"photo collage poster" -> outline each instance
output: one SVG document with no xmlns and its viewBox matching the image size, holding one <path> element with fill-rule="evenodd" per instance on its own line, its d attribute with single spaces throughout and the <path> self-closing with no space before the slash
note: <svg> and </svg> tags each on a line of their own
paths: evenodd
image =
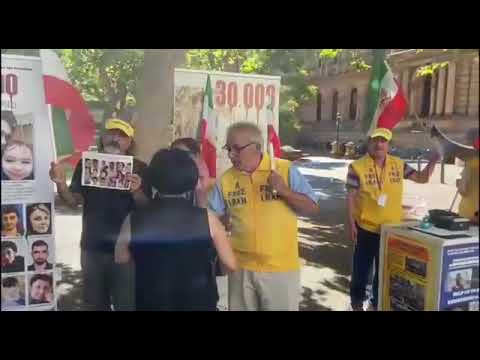
<svg viewBox="0 0 480 360">
<path fill-rule="evenodd" d="M 128 175 L 132 175 L 133 167 L 133 156 L 116 155 L 94 152 L 82 152 L 82 185 L 86 186 L 109 189 L 128 191 L 131 185 L 127 179 Z"/>
<path fill-rule="evenodd" d="M 8 310 L 56 310 L 55 286 L 57 279 L 55 268 L 56 264 L 54 230 L 54 187 L 48 175 L 50 164 L 54 157 L 52 129 L 45 100 L 42 73 L 41 58 L 10 55 L 2 55 L 1 77 L 2 127 L 1 125 L 2 189 L 1 214 L 2 218 L 1 241 L 2 254 L 1 273 L 1 310 Z"/>
</svg>

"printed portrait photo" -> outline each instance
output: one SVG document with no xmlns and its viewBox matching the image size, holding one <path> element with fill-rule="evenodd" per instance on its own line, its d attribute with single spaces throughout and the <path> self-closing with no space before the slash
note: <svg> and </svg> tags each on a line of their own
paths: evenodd
<svg viewBox="0 0 480 360">
<path fill-rule="evenodd" d="M 1 127 L 1 148 L 2 166 L 1 181 L 34 180 L 34 162 L 33 139 L 33 114 L 15 115 L 12 111 L 2 110 Z"/>
<path fill-rule="evenodd" d="M 29 245 L 29 250 L 27 271 L 42 272 L 50 270 L 53 270 L 53 247 L 49 244 L 51 243 L 50 239 L 30 239 L 28 243 Z"/>
<path fill-rule="evenodd" d="M 5 309 L 25 306 L 26 302 L 25 291 L 25 275 L 17 275 L 13 276 L 2 276 L 1 302 L 1 306 L 2 310 Z"/>
<path fill-rule="evenodd" d="M 126 190 L 130 189 L 130 183 L 127 178 L 131 174 L 133 158 L 129 156 L 109 155 L 98 153 L 93 154 L 92 152 L 83 154 L 83 170 L 82 185 L 109 189 Z"/>
<path fill-rule="evenodd" d="M 37 273 L 28 275 L 28 287 L 29 305 L 49 304 L 53 302 L 53 292 L 54 286 L 53 281 L 53 277 L 52 273 Z"/>
<path fill-rule="evenodd" d="M 52 222 L 51 203 L 35 203 L 27 205 L 26 210 L 27 234 L 28 236 L 41 235 L 48 235 L 52 234 Z"/>
<path fill-rule="evenodd" d="M 1 250 L 2 254 L 1 263 L 1 272 L 4 273 L 25 272 L 24 244 L 24 239 L 21 238 L 15 241 L 13 240 L 1 240 Z"/>
<path fill-rule="evenodd" d="M 19 204 L 10 204 L 1 206 L 2 222 L 1 238 L 10 237 L 22 237 L 25 233 L 25 229 L 23 211 L 23 205 Z"/>
<path fill-rule="evenodd" d="M 472 273 L 472 269 L 465 269 L 461 270 L 457 270 L 449 272 L 448 275 L 447 287 L 444 291 L 451 292 L 456 292 L 465 290 L 471 288 Z"/>
</svg>

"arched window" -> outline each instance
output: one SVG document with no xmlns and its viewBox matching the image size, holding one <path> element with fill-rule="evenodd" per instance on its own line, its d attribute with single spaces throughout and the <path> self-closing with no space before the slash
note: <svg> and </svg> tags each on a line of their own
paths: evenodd
<svg viewBox="0 0 480 360">
<path fill-rule="evenodd" d="M 332 102 L 332 120 L 335 121 L 336 121 L 336 117 L 338 110 L 338 92 L 336 89 L 333 93 Z"/>
<path fill-rule="evenodd" d="M 358 93 L 356 88 L 355 88 L 351 90 L 350 104 L 349 113 L 351 121 L 356 119 L 357 111 L 357 105 L 358 99 L 357 101 Z"/>
<path fill-rule="evenodd" d="M 317 95 L 317 103 L 316 114 L 316 118 L 317 122 L 319 122 L 321 121 L 322 109 L 322 94 L 319 92 Z"/>
</svg>

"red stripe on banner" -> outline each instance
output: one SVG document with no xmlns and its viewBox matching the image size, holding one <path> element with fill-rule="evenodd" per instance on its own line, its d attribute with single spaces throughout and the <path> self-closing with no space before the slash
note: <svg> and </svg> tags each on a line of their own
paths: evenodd
<svg viewBox="0 0 480 360">
<path fill-rule="evenodd" d="M 90 146 L 94 144 L 96 128 L 93 116 L 90 114 L 89 109 L 82 96 L 74 86 L 67 82 L 49 75 L 43 75 L 45 91 L 46 103 L 59 108 L 70 111 L 69 124 L 73 145 L 76 152 L 86 151 Z M 75 155 L 70 163 L 78 161 Z"/>
<path fill-rule="evenodd" d="M 393 129 L 402 119 L 405 115 L 407 110 L 407 102 L 401 87 L 399 83 L 395 80 L 398 90 L 395 96 L 385 107 L 379 117 L 377 123 L 377 128 L 382 128 Z"/>
<path fill-rule="evenodd" d="M 269 143 L 272 143 L 274 149 L 274 153 L 275 157 L 279 158 L 282 156 L 281 143 L 281 142 L 273 126 L 269 124 L 268 127 L 268 139 Z"/>
</svg>

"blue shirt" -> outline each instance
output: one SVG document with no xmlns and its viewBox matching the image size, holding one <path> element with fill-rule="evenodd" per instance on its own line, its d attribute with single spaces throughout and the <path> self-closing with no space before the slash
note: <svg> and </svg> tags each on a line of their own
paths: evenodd
<svg viewBox="0 0 480 360">
<path fill-rule="evenodd" d="M 289 186 L 291 190 L 297 193 L 304 194 L 317 204 L 318 202 L 318 197 L 315 193 L 310 185 L 306 179 L 295 166 L 292 165 L 289 170 Z M 208 205 L 210 209 L 220 216 L 225 214 L 226 205 L 223 197 L 223 193 L 220 182 L 217 182 L 215 186 L 212 190 L 209 195 L 209 203 Z"/>
</svg>

